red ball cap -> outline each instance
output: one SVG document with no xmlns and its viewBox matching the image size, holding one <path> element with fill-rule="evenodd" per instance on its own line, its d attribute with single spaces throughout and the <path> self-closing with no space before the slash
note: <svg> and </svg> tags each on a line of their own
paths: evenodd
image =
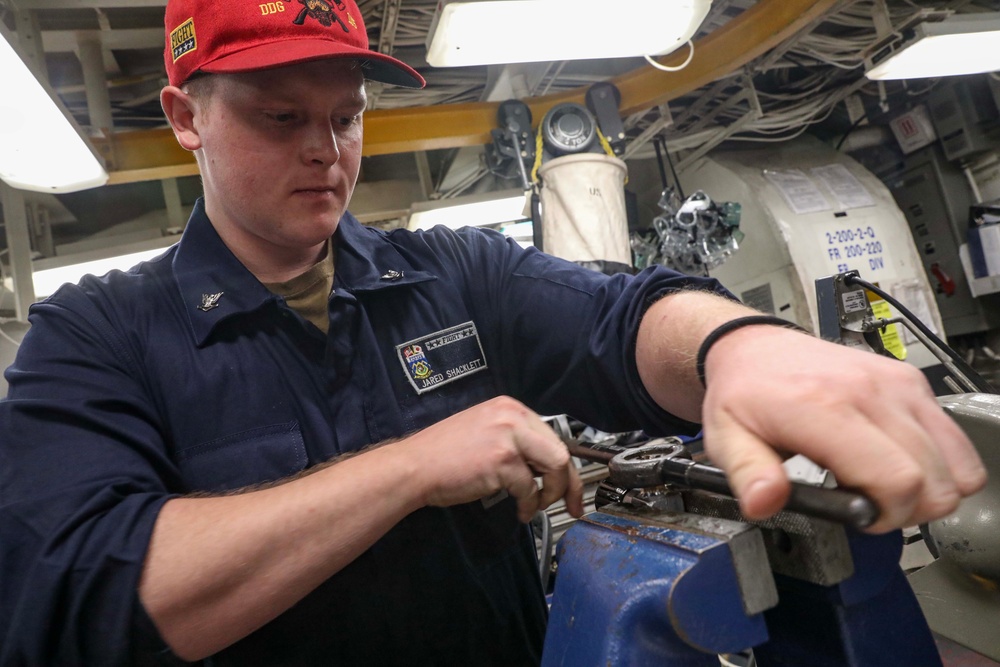
<svg viewBox="0 0 1000 667">
<path fill-rule="evenodd" d="M 422 88 L 426 82 L 415 70 L 395 58 L 370 50 L 361 14 L 354 0 L 277 0 L 273 2 L 234 0 L 168 0 L 165 17 L 166 36 L 165 63 L 170 85 L 180 86 L 197 72 L 217 73 L 254 71 L 325 58 L 353 58 L 362 62 L 365 77 L 371 80 L 413 88 Z"/>
</svg>

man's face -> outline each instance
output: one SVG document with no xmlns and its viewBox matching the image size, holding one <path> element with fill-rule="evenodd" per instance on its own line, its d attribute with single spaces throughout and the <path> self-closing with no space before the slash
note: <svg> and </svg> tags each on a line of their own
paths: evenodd
<svg viewBox="0 0 1000 667">
<path fill-rule="evenodd" d="M 206 93 L 197 94 L 201 146 L 199 154 L 208 215 L 225 241 L 240 255 L 253 254 L 261 261 L 260 253 L 279 261 L 282 256 L 292 257 L 321 245 L 333 232 L 350 199 L 359 171 L 362 142 L 362 115 L 366 102 L 362 72 L 352 61 L 327 60 L 250 73 L 214 75 Z"/>
</svg>

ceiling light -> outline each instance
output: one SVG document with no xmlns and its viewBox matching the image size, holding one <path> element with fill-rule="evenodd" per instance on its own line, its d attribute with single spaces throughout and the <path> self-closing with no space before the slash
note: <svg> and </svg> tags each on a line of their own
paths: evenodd
<svg viewBox="0 0 1000 667">
<path fill-rule="evenodd" d="M 1000 51 L 995 47 L 1000 39 L 1000 13 L 991 12 L 951 16 L 941 21 L 921 23 L 914 28 L 914 37 L 901 48 L 866 73 L 867 78 L 874 80 L 889 80 L 952 76 L 989 72 L 1000 70 Z"/>
<path fill-rule="evenodd" d="M 485 226 L 525 220 L 529 217 L 525 212 L 525 194 L 519 190 L 506 190 L 508 191 L 484 193 L 451 199 L 417 203 L 412 206 L 408 226 L 409 230 L 422 230 L 441 225 L 454 229 L 467 226 Z"/>
<path fill-rule="evenodd" d="M 623 57 L 666 54 L 685 44 L 694 34 L 709 12 L 712 0 L 620 0 L 614 3 L 595 0 L 489 0 L 459 1 L 440 0 L 428 40 L 427 62 L 436 67 Z"/>
<path fill-rule="evenodd" d="M 19 189 L 55 193 L 70 192 L 102 185 L 108 180 L 108 174 L 81 134 L 75 123 L 55 97 L 35 77 L 13 48 L 11 35 L 0 25 L 0 102 L 0 178 L 11 186 Z"/>
</svg>

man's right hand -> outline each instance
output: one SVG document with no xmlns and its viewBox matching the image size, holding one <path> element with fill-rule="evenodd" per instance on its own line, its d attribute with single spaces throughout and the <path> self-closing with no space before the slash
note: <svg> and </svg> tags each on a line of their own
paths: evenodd
<svg viewBox="0 0 1000 667">
<path fill-rule="evenodd" d="M 505 490 L 517 501 L 519 519 L 528 522 L 536 511 L 546 508 L 559 498 L 565 498 L 567 510 L 577 518 L 583 514 L 582 484 L 563 442 L 534 412 L 513 398 L 501 396 L 465 410 L 389 446 L 416 457 L 415 466 L 424 488 L 424 505 L 447 506 L 471 502 Z M 534 478 L 540 474 L 543 486 L 539 488 Z"/>
<path fill-rule="evenodd" d="M 564 444 L 533 412 L 512 398 L 499 397 L 466 410 L 406 438 L 347 457 L 280 484 L 224 496 L 172 499 L 163 506 L 154 529 L 139 590 L 142 602 L 159 631 L 177 655 L 188 661 L 200 660 L 232 644 L 275 618 L 357 557 L 413 510 L 426 505 L 446 506 L 475 501 L 506 489 L 518 503 L 518 517 L 527 523 L 536 511 L 565 496 L 569 513 L 582 515 L 582 487 Z M 542 490 L 536 486 L 534 475 L 542 475 Z"/>
</svg>

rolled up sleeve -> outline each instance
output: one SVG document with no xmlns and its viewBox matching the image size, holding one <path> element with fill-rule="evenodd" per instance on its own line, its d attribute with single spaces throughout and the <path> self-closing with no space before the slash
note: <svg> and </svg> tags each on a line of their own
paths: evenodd
<svg viewBox="0 0 1000 667">
<path fill-rule="evenodd" d="M 161 506 L 172 497 L 163 481 L 176 474 L 165 450 L 156 411 L 142 385 L 138 361 L 102 311 L 87 300 L 63 293 L 62 298 L 33 306 L 31 328 L 6 376 L 10 386 L 8 398 L 0 403 L 0 665 L 79 665 L 168 664 L 176 662 L 141 606 L 137 590 L 152 529 Z"/>
</svg>

